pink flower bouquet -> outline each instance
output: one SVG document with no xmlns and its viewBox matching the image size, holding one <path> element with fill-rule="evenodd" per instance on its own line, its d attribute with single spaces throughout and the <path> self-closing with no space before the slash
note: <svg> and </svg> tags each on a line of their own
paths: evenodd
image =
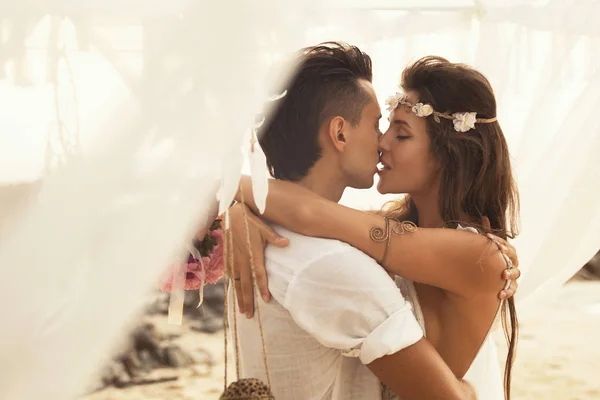
<svg viewBox="0 0 600 400">
<path fill-rule="evenodd" d="M 185 277 L 184 290 L 202 290 L 206 283 L 213 284 L 217 283 L 224 273 L 223 234 L 220 224 L 221 220 L 217 219 L 213 223 L 202 241 L 198 240 L 194 241 L 192 251 L 189 252 L 185 272 Z M 172 292 L 174 275 L 181 265 L 174 263 L 166 272 L 161 281 L 161 290 L 164 292 Z"/>
</svg>

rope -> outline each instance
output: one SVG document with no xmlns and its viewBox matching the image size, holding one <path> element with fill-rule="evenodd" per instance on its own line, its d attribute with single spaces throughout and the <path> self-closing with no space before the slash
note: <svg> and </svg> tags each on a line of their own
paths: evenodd
<svg viewBox="0 0 600 400">
<path fill-rule="evenodd" d="M 268 368 L 267 353 L 264 335 L 264 332 L 262 324 L 262 320 L 259 301 L 257 293 L 258 291 L 258 287 L 256 287 L 254 293 L 254 297 L 257 313 L 260 332 L 263 352 L 263 359 L 265 367 L 267 378 L 267 385 L 271 387 L 270 373 Z M 251 249 L 250 233 L 244 197 L 243 192 L 240 187 L 241 201 L 245 227 L 246 229 L 246 243 L 248 247 L 250 259 L 250 263 L 252 274 L 253 284 L 257 282 L 254 261 L 253 255 Z"/>
</svg>

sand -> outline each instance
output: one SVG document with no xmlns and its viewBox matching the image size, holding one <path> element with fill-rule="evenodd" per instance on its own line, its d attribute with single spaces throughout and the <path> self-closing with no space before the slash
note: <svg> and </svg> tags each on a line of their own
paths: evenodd
<svg viewBox="0 0 600 400">
<path fill-rule="evenodd" d="M 600 399 L 600 282 L 575 282 L 565 285 L 555 297 L 531 309 L 522 310 L 519 315 L 521 332 L 513 375 L 514 388 L 513 395 L 515 399 L 582 400 Z M 498 343 L 504 343 L 503 335 L 497 334 Z"/>
<path fill-rule="evenodd" d="M 554 298 L 533 308 L 520 311 L 520 321 L 521 333 L 513 375 L 513 399 L 576 400 L 600 400 L 600 282 L 575 282 L 565 285 Z M 185 369 L 156 371 L 155 376 L 178 376 L 178 380 L 174 382 L 137 386 L 124 389 L 111 388 L 85 396 L 82 400 L 127 400 L 148 399 L 217 400 L 223 388 L 224 365 L 223 337 L 221 333 L 209 335 L 186 330 L 179 340 L 190 346 L 200 347 L 210 351 L 213 356 L 214 363 L 213 367 L 199 366 Z M 501 333 L 497 331 L 496 338 L 501 345 L 505 342 Z M 165 329 L 182 329 L 178 327 L 169 327 Z M 230 370 L 235 368 L 232 363 Z"/>
</svg>

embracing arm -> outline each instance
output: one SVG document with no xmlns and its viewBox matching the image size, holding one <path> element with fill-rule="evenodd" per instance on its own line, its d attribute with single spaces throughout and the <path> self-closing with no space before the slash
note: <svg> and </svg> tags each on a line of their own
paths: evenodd
<svg viewBox="0 0 600 400">
<path fill-rule="evenodd" d="M 419 228 L 416 232 L 392 235 L 384 267 L 389 271 L 411 280 L 431 285 L 462 296 L 467 296 L 500 291 L 503 286 L 502 273 L 507 267 L 502 255 L 488 238 L 468 232 L 446 229 L 429 229 Z M 289 182 L 270 180 L 265 218 L 288 229 L 310 236 L 337 239 L 350 244 L 379 261 L 382 259 L 385 249 L 385 242 L 377 242 L 371 239 L 371 230 L 376 227 L 385 230 L 385 218 L 375 214 L 352 209 L 327 200 L 300 186 Z M 249 178 L 242 177 L 241 186 L 246 204 L 256 211 Z M 237 193 L 236 199 L 241 200 L 241 193 Z"/>
<path fill-rule="evenodd" d="M 428 340 L 424 338 L 413 345 L 393 354 L 384 356 L 366 365 L 372 372 L 396 394 L 405 399 L 465 399 L 476 399 L 475 391 L 469 384 L 456 378 Z"/>
</svg>

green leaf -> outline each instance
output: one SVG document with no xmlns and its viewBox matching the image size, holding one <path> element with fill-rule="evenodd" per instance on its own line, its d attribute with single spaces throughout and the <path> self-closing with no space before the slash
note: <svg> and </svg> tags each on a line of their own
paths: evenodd
<svg viewBox="0 0 600 400">
<path fill-rule="evenodd" d="M 207 257 L 210 253 L 212 251 L 213 247 L 217 245 L 217 240 L 209 233 L 215 230 L 221 229 L 221 219 L 216 219 L 211 225 L 208 232 L 205 236 L 202 241 L 198 240 L 199 239 L 194 240 L 193 245 L 199 252 L 202 257 Z"/>
<path fill-rule="evenodd" d="M 217 219 L 211 224 L 210 231 L 212 231 L 216 230 L 221 229 L 221 219 Z"/>
</svg>

